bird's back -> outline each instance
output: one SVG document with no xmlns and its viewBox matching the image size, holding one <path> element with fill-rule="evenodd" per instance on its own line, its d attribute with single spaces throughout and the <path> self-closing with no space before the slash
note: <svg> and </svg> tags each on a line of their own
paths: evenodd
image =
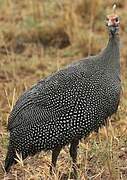
<svg viewBox="0 0 127 180">
<path fill-rule="evenodd" d="M 74 103 L 76 95 L 77 92 L 81 90 L 80 88 L 85 82 L 87 78 L 88 77 L 92 74 L 93 74 L 95 70 L 91 70 L 90 72 L 87 64 L 92 64 L 89 58 L 85 60 L 86 61 L 82 60 L 69 66 L 62 70 L 61 70 L 46 78 L 41 80 L 35 85 L 30 89 L 25 92 L 18 100 L 13 108 L 13 109 L 9 117 L 8 125 L 8 129 L 10 130 L 20 125 L 20 124 L 24 124 L 28 122 L 32 123 L 34 120 L 27 118 L 27 114 L 32 113 L 32 110 L 40 108 L 40 111 L 45 114 L 42 119 L 44 120 L 47 112 L 49 116 L 52 110 L 55 111 L 61 111 L 61 109 L 67 108 L 72 104 Z M 26 117 L 26 120 L 22 119 Z M 92 65 L 91 66 L 92 69 Z"/>
</svg>

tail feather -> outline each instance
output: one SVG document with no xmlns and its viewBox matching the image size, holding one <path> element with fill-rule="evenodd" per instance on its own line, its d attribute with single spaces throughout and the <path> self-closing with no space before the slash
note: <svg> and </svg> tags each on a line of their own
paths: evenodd
<svg viewBox="0 0 127 180">
<path fill-rule="evenodd" d="M 16 163 L 15 158 L 15 153 L 11 151 L 8 150 L 7 155 L 5 161 L 5 163 L 4 167 L 6 172 L 8 173 L 12 165 Z"/>
</svg>

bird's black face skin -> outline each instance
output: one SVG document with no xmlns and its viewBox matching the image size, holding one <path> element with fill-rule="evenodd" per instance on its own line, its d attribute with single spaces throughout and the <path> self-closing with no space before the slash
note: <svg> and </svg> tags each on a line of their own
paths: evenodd
<svg viewBox="0 0 127 180">
<path fill-rule="evenodd" d="M 116 35 L 117 33 L 118 35 L 119 29 L 119 25 L 120 21 L 119 23 L 119 17 L 116 15 L 109 15 L 111 16 L 107 16 L 106 21 L 106 26 L 107 26 L 109 31 L 112 36 Z"/>
</svg>

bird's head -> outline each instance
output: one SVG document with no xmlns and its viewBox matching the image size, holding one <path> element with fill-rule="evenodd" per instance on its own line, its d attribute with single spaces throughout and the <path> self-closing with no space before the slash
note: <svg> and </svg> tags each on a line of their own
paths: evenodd
<svg viewBox="0 0 127 180">
<path fill-rule="evenodd" d="M 114 13 L 112 15 L 108 15 L 106 18 L 106 25 L 108 28 L 109 32 L 113 37 L 114 35 L 119 33 L 119 27 L 120 21 L 119 20 L 119 16 L 115 14 L 115 11 L 116 5 L 114 5 L 113 8 Z"/>
</svg>

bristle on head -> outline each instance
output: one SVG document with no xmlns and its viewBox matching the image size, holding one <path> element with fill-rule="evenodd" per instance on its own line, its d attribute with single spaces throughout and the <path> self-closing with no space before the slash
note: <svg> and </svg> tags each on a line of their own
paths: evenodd
<svg viewBox="0 0 127 180">
<path fill-rule="evenodd" d="M 113 13 L 115 16 L 116 12 L 116 7 L 117 7 L 115 3 L 113 6 Z"/>
<path fill-rule="evenodd" d="M 116 13 L 116 9 L 117 5 L 115 3 L 112 8 L 113 12 L 112 14 L 108 15 L 107 16 L 107 17 L 114 18 L 118 17 L 118 15 Z"/>
</svg>

